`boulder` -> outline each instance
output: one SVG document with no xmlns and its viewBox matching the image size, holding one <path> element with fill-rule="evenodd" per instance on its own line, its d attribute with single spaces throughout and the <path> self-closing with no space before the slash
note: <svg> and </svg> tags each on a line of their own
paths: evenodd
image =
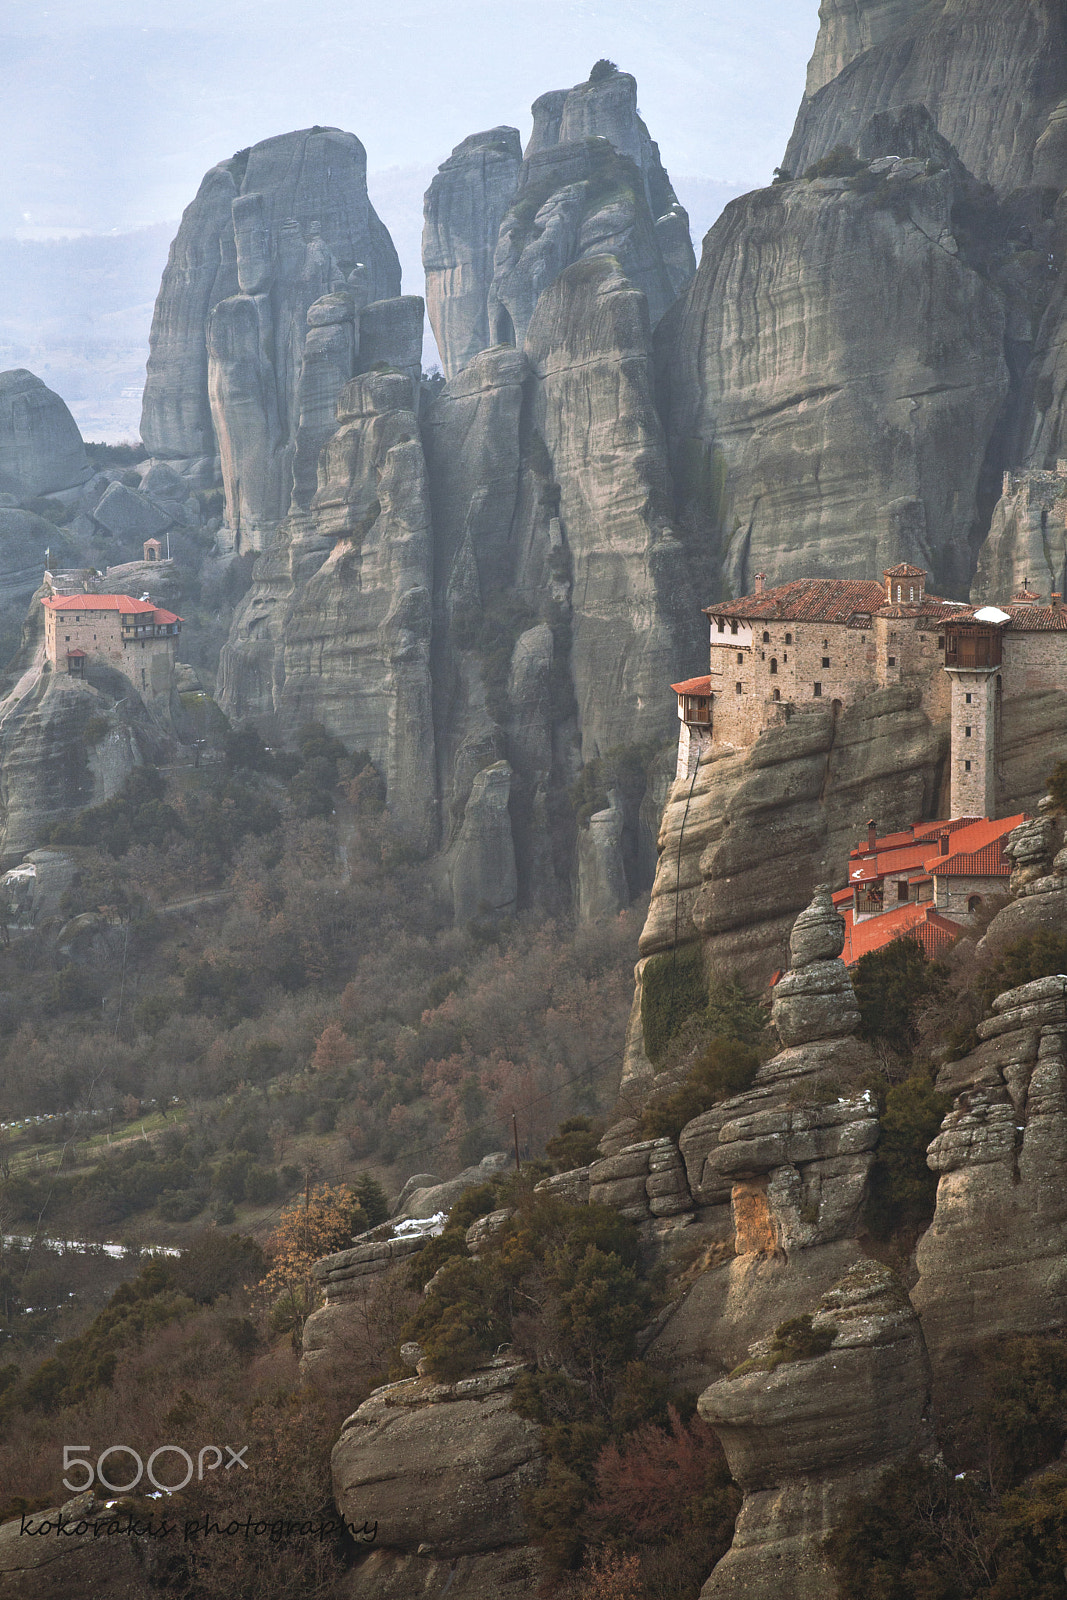
<svg viewBox="0 0 1067 1600">
<path fill-rule="evenodd" d="M 0 490 L 21 500 L 77 487 L 90 478 L 90 470 L 79 429 L 63 400 L 30 371 L 18 368 L 0 372 Z"/>
<path fill-rule="evenodd" d="M 115 481 L 107 489 L 98 502 L 92 514 L 95 522 L 117 538 L 128 543 L 134 543 L 158 536 L 171 526 L 173 520 L 151 499 L 146 495 Z"/>
<path fill-rule="evenodd" d="M 377 1522 L 377 1544 L 397 1552 L 447 1558 L 479 1554 L 523 1545 L 528 1538 L 520 1504 L 523 1491 L 535 1487 L 543 1474 L 539 1427 L 520 1418 L 510 1407 L 510 1388 L 525 1369 L 500 1360 L 451 1385 L 415 1377 L 376 1391 L 345 1423 L 332 1455 L 334 1498 L 343 1515 L 358 1523 Z"/>
<path fill-rule="evenodd" d="M 929 1367 L 919 1322 L 902 1285 L 889 1268 L 870 1261 L 859 1263 L 809 1307 L 814 1331 L 833 1338 L 828 1351 L 775 1364 L 773 1338 L 757 1343 L 747 1364 L 702 1392 L 697 1410 L 716 1430 L 744 1499 L 730 1548 L 702 1588 L 701 1600 L 771 1593 L 789 1600 L 836 1592 L 835 1575 L 823 1548 L 825 1540 L 855 1497 L 872 1491 L 886 1471 L 917 1452 L 932 1458 L 935 1445 L 930 1409 Z"/>
</svg>

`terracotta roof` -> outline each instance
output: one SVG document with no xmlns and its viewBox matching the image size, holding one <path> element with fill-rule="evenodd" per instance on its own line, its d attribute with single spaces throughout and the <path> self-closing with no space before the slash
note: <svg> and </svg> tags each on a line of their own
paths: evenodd
<svg viewBox="0 0 1067 1600">
<path fill-rule="evenodd" d="M 890 873 L 898 873 L 926 866 L 930 850 L 929 844 L 911 842 L 907 845 L 850 861 L 849 878 L 851 883 L 863 883 L 875 881 Z"/>
<path fill-rule="evenodd" d="M 673 691 L 680 694 L 701 695 L 709 695 L 711 691 L 711 679 L 708 675 L 703 677 L 695 678 L 671 685 Z"/>
<path fill-rule="evenodd" d="M 917 577 L 926 578 L 926 570 L 905 563 L 884 570 L 883 577 Z"/>
<path fill-rule="evenodd" d="M 735 601 L 723 601 L 704 609 L 707 615 L 756 620 L 847 622 L 853 612 L 875 612 L 884 601 L 884 591 L 880 583 L 867 580 L 831 579 L 799 579 L 764 591 L 762 595 L 744 597 Z"/>
<path fill-rule="evenodd" d="M 975 851 L 959 851 L 930 863 L 930 870 L 935 876 L 992 877 L 1010 877 L 1011 865 L 1002 857 L 1002 840 L 997 840 Z"/>
<path fill-rule="evenodd" d="M 66 653 L 67 659 L 78 658 L 85 658 L 88 654 L 83 650 L 76 648 Z"/>
<path fill-rule="evenodd" d="M 914 836 L 917 841 L 929 839 L 944 833 L 952 833 L 983 819 L 970 817 L 961 817 L 914 825 Z"/>
<path fill-rule="evenodd" d="M 51 611 L 113 612 L 147 619 L 151 616 L 157 625 L 166 625 L 181 622 L 182 618 L 164 609 L 155 607 L 151 602 L 136 600 L 127 595 L 105 594 L 86 594 L 74 596 L 56 596 L 42 599 L 42 604 Z"/>
<path fill-rule="evenodd" d="M 1048 605 L 1034 605 L 1026 603 L 1009 602 L 1003 609 L 1011 616 L 1011 628 L 1015 631 L 1067 631 L 1067 608 Z"/>
<path fill-rule="evenodd" d="M 964 930 L 962 926 L 941 915 L 928 903 L 911 903 L 893 911 L 869 918 L 854 926 L 851 911 L 845 912 L 846 934 L 842 958 L 849 967 L 862 957 L 900 938 L 916 938 L 930 958 L 934 957 L 952 945 Z"/>
</svg>

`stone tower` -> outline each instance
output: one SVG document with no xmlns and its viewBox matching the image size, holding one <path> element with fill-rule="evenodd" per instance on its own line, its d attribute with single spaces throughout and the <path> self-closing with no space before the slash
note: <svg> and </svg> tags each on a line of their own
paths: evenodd
<svg viewBox="0 0 1067 1600">
<path fill-rule="evenodd" d="M 1003 629 L 1011 617 L 991 605 L 954 624 L 946 624 L 945 669 L 951 681 L 951 762 L 950 813 L 953 818 L 964 816 L 989 817 L 995 816 L 995 780 L 998 743 Z"/>
</svg>

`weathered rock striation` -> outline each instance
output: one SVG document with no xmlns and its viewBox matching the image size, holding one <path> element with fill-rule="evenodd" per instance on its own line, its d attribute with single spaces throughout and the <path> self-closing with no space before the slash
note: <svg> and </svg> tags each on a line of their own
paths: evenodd
<svg viewBox="0 0 1067 1600">
<path fill-rule="evenodd" d="M 1004 193 L 1031 183 L 1052 183 L 1059 190 L 1067 179 L 1061 148 L 1047 131 L 1067 88 L 1067 41 L 1061 9 L 1045 0 L 932 0 L 885 0 L 856 4 L 833 0 L 819 11 L 822 25 L 809 72 L 808 88 L 783 164 L 797 174 L 841 143 L 855 148 L 865 122 L 876 113 L 922 104 L 971 171 Z"/>
<path fill-rule="evenodd" d="M 1067 1161 L 1067 976 L 1041 978 L 995 998 L 992 1015 L 978 1025 L 981 1043 L 973 1053 L 942 1068 L 936 1086 L 955 1097 L 953 1105 L 929 1151 L 928 1164 L 940 1175 L 934 1219 L 916 1250 L 919 1279 L 912 1297 L 920 1312 L 938 1389 L 958 1406 L 980 1347 L 1010 1334 L 1055 1332 L 1067 1327 L 1067 1187 L 1062 1179 Z"/>
<path fill-rule="evenodd" d="M 822 1546 L 853 1498 L 872 1493 L 886 1471 L 919 1451 L 932 1457 L 935 1446 L 930 1403 L 929 1369 L 919 1320 L 899 1279 L 884 1265 L 866 1260 L 854 1266 L 811 1306 L 813 1332 L 833 1341 L 824 1353 L 775 1363 L 773 1338 L 757 1344 L 746 1367 L 712 1385 L 701 1394 L 698 1411 L 718 1432 L 733 1476 L 745 1493 L 731 1546 L 701 1590 L 701 1600 L 772 1594 L 790 1600 L 837 1592 L 835 1574 Z"/>
<path fill-rule="evenodd" d="M 425 196 L 422 256 L 426 279 L 426 305 L 446 378 L 456 377 L 478 352 L 489 347 L 488 295 L 493 276 L 493 261 L 500 225 L 514 195 L 523 156 L 518 130 L 502 126 L 467 137 L 441 166 Z"/>
<path fill-rule="evenodd" d="M 637 112 L 636 81 L 629 73 L 603 72 L 568 91 L 553 91 L 535 101 L 533 135 L 521 160 L 516 130 L 503 127 L 469 137 L 442 166 L 426 196 L 423 249 L 429 313 L 447 377 L 454 377 L 479 349 L 498 343 L 522 345 L 539 298 L 568 264 L 598 255 L 613 255 L 628 278 L 646 295 L 653 326 L 691 278 L 695 267 L 686 214 L 677 199 L 653 141 Z"/>
<path fill-rule="evenodd" d="M 720 565 L 722 592 L 749 593 L 757 570 L 775 580 L 818 575 L 868 576 L 902 560 L 924 567 L 943 592 L 966 592 L 973 568 L 972 542 L 983 458 L 1008 389 L 1002 297 L 959 252 L 953 232 L 954 207 L 967 191 L 947 164 L 934 173 L 918 158 L 873 165 L 861 181 L 837 177 L 780 184 L 731 203 L 708 236 L 697 277 L 661 329 L 663 378 L 679 506 L 695 537 L 707 542 Z M 881 155 L 896 155 L 897 130 L 887 125 Z"/>
<path fill-rule="evenodd" d="M 322 370 L 326 345 L 346 382 L 356 369 L 357 334 L 313 338 L 307 379 L 302 378 L 309 314 L 314 303 L 349 290 L 357 303 L 353 316 L 368 303 L 399 295 L 400 275 L 395 250 L 366 193 L 366 153 L 356 136 L 331 128 L 314 128 L 266 140 L 210 171 L 184 216 L 164 276 L 154 316 L 142 419 L 142 436 L 151 453 L 192 471 L 218 453 L 226 494 L 228 527 L 236 548 L 260 548 L 289 508 L 300 429 L 321 430 L 322 410 L 338 383 Z M 312 318 L 313 327 L 332 326 L 333 304 Z"/>
</svg>

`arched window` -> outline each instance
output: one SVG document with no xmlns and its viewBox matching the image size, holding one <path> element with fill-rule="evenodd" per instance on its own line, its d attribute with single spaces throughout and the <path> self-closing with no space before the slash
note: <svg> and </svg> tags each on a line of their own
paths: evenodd
<svg viewBox="0 0 1067 1600">
<path fill-rule="evenodd" d="M 785 641 L 784 641 L 787 646 L 793 644 L 793 637 L 791 632 L 787 632 L 785 636 Z"/>
<path fill-rule="evenodd" d="M 777 675 L 778 669 L 778 663 L 776 658 L 772 658 L 770 662 L 770 666 L 769 670 L 771 675 Z"/>
<path fill-rule="evenodd" d="M 967 905 L 968 913 L 973 914 L 977 912 L 982 906 L 982 895 L 974 894 L 968 897 Z"/>
<path fill-rule="evenodd" d="M 774 702 L 780 702 L 780 690 L 777 688 L 775 688 L 772 693 L 772 698 Z"/>
<path fill-rule="evenodd" d="M 766 644 L 770 642 L 770 636 L 769 631 L 763 631 L 762 643 Z"/>
</svg>

